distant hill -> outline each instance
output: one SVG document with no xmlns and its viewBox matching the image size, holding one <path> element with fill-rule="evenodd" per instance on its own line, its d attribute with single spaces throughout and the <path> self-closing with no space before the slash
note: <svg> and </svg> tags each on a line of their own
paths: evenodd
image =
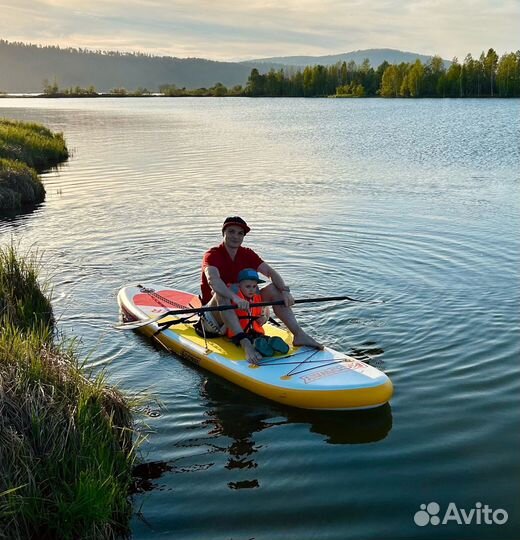
<svg viewBox="0 0 520 540">
<path fill-rule="evenodd" d="M 372 67 L 376 68 L 385 61 L 391 64 L 398 64 L 402 62 L 410 63 L 418 59 L 423 63 L 428 62 L 433 55 L 429 56 L 421 54 L 391 49 L 365 49 L 335 55 L 317 56 L 297 56 L 275 57 L 256 59 L 247 61 L 242 63 L 249 65 L 282 65 L 303 67 L 303 66 L 320 64 L 323 65 L 333 65 L 339 62 L 348 62 L 353 61 L 357 64 L 361 64 L 365 59 L 369 60 Z M 452 62 L 444 60 L 445 64 L 448 65 Z"/>
<path fill-rule="evenodd" d="M 174 84 L 180 87 L 193 88 L 210 87 L 219 82 L 229 87 L 245 84 L 252 68 L 242 63 L 220 62 L 194 58 L 183 59 L 172 57 L 162 57 L 140 54 L 119 53 L 111 51 L 97 52 L 79 49 L 69 49 L 8 42 L 0 39 L 0 91 L 11 93 L 24 92 L 42 92 L 45 78 L 52 84 L 55 79 L 60 88 L 93 86 L 99 91 L 105 92 L 117 87 L 133 90 L 140 87 L 156 92 L 161 84 Z"/>
<path fill-rule="evenodd" d="M 374 69 L 386 60 L 390 63 L 413 62 L 418 58 L 424 63 L 430 60 L 429 56 L 389 49 L 370 49 L 329 56 L 297 56 L 265 58 L 243 62 L 219 62 L 196 58 L 183 59 L 169 56 L 155 56 L 137 53 L 124 53 L 112 51 L 96 51 L 0 41 L 0 92 L 15 93 L 43 92 L 44 80 L 52 84 L 56 82 L 61 89 L 79 86 L 83 88 L 94 86 L 98 92 L 106 92 L 117 87 L 132 91 L 142 87 L 156 92 L 163 83 L 191 89 L 213 87 L 218 81 L 228 87 L 246 84 L 252 68 L 257 68 L 261 74 L 273 69 L 283 68 L 290 72 L 299 67 L 318 64 L 327 65 L 345 61 L 353 61 L 360 65 L 367 57 Z"/>
</svg>

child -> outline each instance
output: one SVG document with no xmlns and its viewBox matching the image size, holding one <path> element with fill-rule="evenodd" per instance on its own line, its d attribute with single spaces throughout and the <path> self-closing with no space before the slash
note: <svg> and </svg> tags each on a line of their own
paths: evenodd
<svg viewBox="0 0 520 540">
<path fill-rule="evenodd" d="M 269 309 L 266 305 L 265 307 L 252 307 L 247 311 L 237 309 L 236 312 L 244 333 L 250 335 L 255 348 L 263 356 L 272 356 L 277 352 L 283 354 L 287 354 L 289 347 L 280 337 L 265 337 L 265 332 L 262 326 L 269 320 Z M 262 297 L 259 292 L 258 284 L 264 282 L 255 270 L 249 268 L 241 271 L 238 276 L 238 283 L 231 286 L 231 288 L 237 295 L 251 303 L 259 303 L 263 301 Z M 228 337 L 233 337 L 233 333 L 228 329 L 227 333 Z"/>
</svg>

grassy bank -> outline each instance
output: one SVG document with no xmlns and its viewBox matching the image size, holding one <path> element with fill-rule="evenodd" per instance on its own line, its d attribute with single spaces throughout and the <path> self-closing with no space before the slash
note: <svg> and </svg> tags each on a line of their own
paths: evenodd
<svg viewBox="0 0 520 540">
<path fill-rule="evenodd" d="M 112 538 L 125 531 L 131 511 L 129 496 L 135 452 L 133 438 L 131 403 L 120 391 L 107 385 L 103 375 L 94 376 L 82 366 L 73 343 L 56 338 L 52 308 L 49 300 L 38 284 L 39 258 L 33 253 L 21 254 L 12 246 L 0 248 L 0 538 L 24 539 L 29 538 Z"/>
<path fill-rule="evenodd" d="M 45 127 L 38 124 L 12 121 L 0 119 L 0 210 L 5 209 L 19 208 L 25 205 L 41 203 L 45 198 L 45 190 L 43 186 L 36 173 L 56 165 L 68 158 L 68 151 L 61 133 L 55 134 Z"/>
<path fill-rule="evenodd" d="M 45 197 L 45 189 L 35 170 L 21 162 L 9 159 L 0 158 L 0 209 L 13 209 L 20 208 L 26 205 L 37 204 L 43 201 Z"/>
</svg>

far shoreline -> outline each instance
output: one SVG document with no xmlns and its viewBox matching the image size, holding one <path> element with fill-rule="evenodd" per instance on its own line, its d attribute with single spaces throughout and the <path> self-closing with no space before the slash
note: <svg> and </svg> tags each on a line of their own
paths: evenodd
<svg viewBox="0 0 520 540">
<path fill-rule="evenodd" d="M 68 94 L 50 95 L 42 93 L 38 94 L 32 93 L 22 94 L 18 93 L 14 94 L 4 93 L 0 95 L 0 99 L 32 99 L 36 98 L 51 99 L 80 99 L 121 98 L 239 98 L 262 99 L 346 99 L 361 100 L 370 99 L 399 100 L 423 100 L 427 99 L 440 100 L 450 99 L 453 100 L 466 100 L 470 99 L 483 100 L 495 99 L 499 100 L 520 99 L 518 96 L 465 96 L 461 97 L 447 96 L 374 96 L 370 95 L 366 96 L 338 95 L 308 96 L 254 96 L 242 94 L 243 95 L 223 95 L 219 96 L 211 94 L 193 94 L 171 95 L 155 93 L 145 94 L 134 94 L 130 93 L 126 94 L 101 93 L 93 94 Z"/>
</svg>

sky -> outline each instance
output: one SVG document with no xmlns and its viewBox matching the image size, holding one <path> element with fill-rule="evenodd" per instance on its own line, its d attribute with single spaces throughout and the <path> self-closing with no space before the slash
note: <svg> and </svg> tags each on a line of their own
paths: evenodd
<svg viewBox="0 0 520 540">
<path fill-rule="evenodd" d="M 0 0 L 0 39 L 66 47 L 137 52 L 182 57 L 196 57 L 225 61 L 234 61 L 275 56 L 336 54 L 370 48 L 390 48 L 430 55 L 437 54 L 448 60 L 457 57 L 462 61 L 468 52 L 476 56 L 492 47 L 500 54 L 520 50 L 520 0 L 223 0 Z"/>
</svg>

